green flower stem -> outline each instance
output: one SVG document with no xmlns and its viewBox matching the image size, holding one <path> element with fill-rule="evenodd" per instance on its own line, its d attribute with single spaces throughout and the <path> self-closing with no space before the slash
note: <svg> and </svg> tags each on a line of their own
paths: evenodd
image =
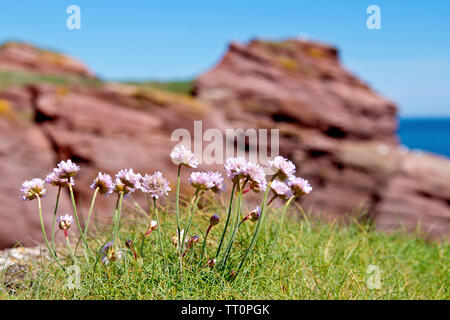
<svg viewBox="0 0 450 320">
<path fill-rule="evenodd" d="M 40 197 L 36 195 L 36 197 L 38 201 L 38 208 L 41 226 L 41 228 L 44 240 L 47 248 L 49 252 L 54 258 L 55 260 L 62 269 L 64 271 L 65 271 L 64 267 L 61 265 L 54 251 L 52 251 L 46 235 L 45 226 L 43 220 L 42 210 L 42 206 Z"/>
<path fill-rule="evenodd" d="M 179 255 L 180 273 L 180 281 L 183 282 L 183 269 L 182 254 L 182 250 L 180 242 L 181 240 L 179 215 L 179 208 L 180 188 L 180 181 L 181 163 L 178 167 L 177 179 L 176 198 L 176 213 L 177 231 L 177 235 L 178 247 L 177 245 Z"/>
<path fill-rule="evenodd" d="M 228 213 L 226 221 L 223 232 L 222 233 L 221 239 L 219 243 L 215 257 L 217 258 L 219 256 L 221 249 L 226 233 L 229 223 L 230 220 L 232 207 L 234 194 L 236 187 L 236 183 L 234 183 L 232 189 L 230 197 L 230 201 L 229 206 Z"/>
<path fill-rule="evenodd" d="M 59 201 L 61 189 L 61 185 L 60 187 L 59 185 L 56 200 L 56 202 L 53 217 L 51 233 L 52 249 L 56 256 L 55 238 L 55 226 L 57 211 L 59 205 Z"/>
<path fill-rule="evenodd" d="M 94 195 L 93 195 L 87 219 L 84 231 L 84 234 L 87 235 L 88 228 L 91 217 L 91 213 L 92 214 L 95 202 L 97 196 L 99 191 L 99 187 L 97 187 L 94 192 Z"/>
<path fill-rule="evenodd" d="M 185 238 L 190 229 L 190 228 L 192 224 L 195 213 L 197 209 L 198 203 L 200 199 L 203 195 L 205 193 L 204 191 L 197 195 L 197 196 L 194 204 L 190 211 L 191 211 L 189 222 L 187 226 L 187 230 L 185 230 L 184 237 Z"/>
<path fill-rule="evenodd" d="M 252 251 L 256 243 L 257 239 L 259 235 L 259 231 L 261 224 L 262 219 L 264 218 L 264 214 L 265 206 L 270 188 L 271 182 L 270 182 L 267 187 L 265 193 L 263 201 L 261 207 L 261 211 L 260 218 L 257 223 L 252 239 L 248 248 L 238 267 L 237 272 L 238 273 L 239 273 L 246 260 L 246 259 Z"/>
<path fill-rule="evenodd" d="M 275 237 L 271 246 L 270 247 L 269 251 L 269 255 L 271 254 L 277 242 L 279 236 L 281 232 L 282 227 L 287 210 L 290 205 L 295 198 L 295 196 L 293 196 L 289 198 L 284 207 L 283 210 L 281 218 L 280 224 Z"/>
<path fill-rule="evenodd" d="M 116 207 L 114 218 L 114 222 L 113 237 L 112 242 L 113 240 L 114 253 L 117 254 L 117 239 L 120 222 L 121 213 L 123 198 L 123 192 L 120 192 L 118 198 L 117 202 Z"/>
<path fill-rule="evenodd" d="M 207 240 L 207 238 L 213 225 L 210 224 L 206 232 L 203 243 L 202 248 L 201 256 L 199 262 L 198 266 L 200 266 L 202 262 L 204 256 Z"/>
<path fill-rule="evenodd" d="M 221 262 L 220 261 L 220 266 L 223 267 L 225 266 L 229 256 L 239 228 L 239 225 L 241 213 L 242 204 L 243 192 L 243 188 L 239 188 L 241 189 L 238 192 L 238 201 L 237 205 L 235 209 L 236 212 L 234 220 L 234 225 L 230 240 L 229 241 L 223 258 Z"/>
<path fill-rule="evenodd" d="M 184 229 L 181 245 L 182 243 L 184 248 L 184 245 L 188 230 L 189 226 L 189 222 L 191 214 L 195 202 L 196 204 L 198 196 L 200 190 L 198 188 L 192 198 L 187 211 L 186 216 Z M 183 248 L 180 248 L 181 252 Z"/>
<path fill-rule="evenodd" d="M 156 201 L 157 200 L 153 198 L 153 202 L 154 210 L 157 222 L 157 225 L 158 237 L 161 249 L 163 257 L 164 259 L 165 257 L 164 246 L 161 234 L 161 228 L 159 216 Z"/>
<path fill-rule="evenodd" d="M 73 189 L 71 184 L 69 184 L 69 190 L 73 207 L 73 209 L 77 226 L 81 236 L 84 243 L 84 251 L 86 258 L 86 250 L 87 250 L 92 258 L 95 258 L 91 251 L 90 250 L 85 236 L 82 228 L 80 224 L 76 206 L 75 201 Z"/>
<path fill-rule="evenodd" d="M 180 181 L 181 163 L 178 167 L 177 181 L 176 196 L 176 216 L 177 228 L 178 246 L 179 250 L 178 250 L 180 253 L 180 232 L 181 232 L 180 228 L 179 209 L 180 188 Z"/>
<path fill-rule="evenodd" d="M 67 235 L 67 230 L 65 230 L 66 236 L 65 234 L 65 239 L 71 256 L 75 263 L 78 264 L 78 262 L 75 255 L 74 254 L 72 250 L 72 248 L 70 244 L 69 239 Z"/>
</svg>

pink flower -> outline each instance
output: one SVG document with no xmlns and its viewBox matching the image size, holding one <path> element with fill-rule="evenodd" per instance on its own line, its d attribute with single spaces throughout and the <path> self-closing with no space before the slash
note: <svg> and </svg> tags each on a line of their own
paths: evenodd
<svg viewBox="0 0 450 320">
<path fill-rule="evenodd" d="M 34 179 L 25 181 L 22 185 L 21 189 L 22 195 L 23 193 L 22 198 L 24 200 L 28 200 L 30 201 L 38 197 L 42 197 L 46 194 L 46 189 L 44 187 L 44 182 L 42 179 L 36 178 Z"/>
<path fill-rule="evenodd" d="M 292 191 L 295 195 L 303 195 L 307 194 L 311 192 L 313 188 L 309 184 L 308 180 L 300 178 L 300 177 L 291 176 L 288 180 L 288 184 Z"/>
<path fill-rule="evenodd" d="M 295 173 L 296 169 L 295 165 L 292 162 L 285 158 L 281 156 L 276 156 L 273 161 L 268 161 L 268 162 L 271 167 L 271 169 L 278 178 L 283 181 Z"/>
<path fill-rule="evenodd" d="M 60 162 L 55 169 L 61 179 L 68 178 L 72 177 L 76 175 L 80 169 L 80 167 L 74 163 L 69 159 L 69 160 Z"/>
<path fill-rule="evenodd" d="M 98 188 L 99 192 L 102 194 L 107 195 L 112 193 L 114 188 L 114 184 L 110 175 L 99 172 L 97 176 L 94 180 L 90 187 L 90 188 L 94 190 Z"/>
<path fill-rule="evenodd" d="M 125 194 L 133 193 L 136 189 L 140 189 L 141 187 L 141 182 L 142 176 L 138 173 L 134 173 L 133 169 L 121 169 L 116 175 L 116 179 L 115 192 L 122 192 Z"/>
<path fill-rule="evenodd" d="M 66 230 L 70 228 L 71 224 L 73 221 L 73 217 L 67 214 L 65 215 L 60 217 L 57 221 L 61 230 Z"/>
<path fill-rule="evenodd" d="M 283 182 L 277 179 L 275 179 L 271 184 L 271 189 L 275 196 L 282 198 L 286 198 L 291 196 L 292 194 L 291 189 Z"/>
<path fill-rule="evenodd" d="M 148 193 L 152 198 L 157 199 L 163 196 L 168 194 L 171 189 L 169 186 L 169 182 L 163 177 L 162 173 L 158 171 L 151 175 L 146 174 L 142 179 L 141 189 L 144 193 Z"/>
<path fill-rule="evenodd" d="M 183 165 L 190 168 L 197 168 L 198 164 L 199 163 L 195 160 L 194 155 L 190 150 L 189 148 L 184 145 L 180 145 L 176 147 L 175 147 L 170 154 L 170 156 L 173 162 L 177 165 Z"/>
</svg>

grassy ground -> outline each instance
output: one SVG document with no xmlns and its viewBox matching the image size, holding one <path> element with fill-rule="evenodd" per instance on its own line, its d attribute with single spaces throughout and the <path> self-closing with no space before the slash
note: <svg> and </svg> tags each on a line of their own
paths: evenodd
<svg viewBox="0 0 450 320">
<path fill-rule="evenodd" d="M 15 71 L 0 71 L 0 90 L 4 89 L 11 86 L 21 86 L 31 84 L 43 83 L 47 83 L 57 85 L 63 85 L 78 84 L 90 86 L 98 86 L 101 84 L 101 80 L 93 79 L 75 75 L 71 76 L 67 75 L 63 76 L 34 73 Z"/>
<path fill-rule="evenodd" d="M 180 283 L 178 259 L 170 238 L 175 234 L 174 215 L 172 210 L 167 214 L 163 208 L 161 229 L 165 244 L 167 259 L 162 258 L 157 242 L 157 232 L 151 233 L 144 247 L 143 259 L 135 260 L 130 251 L 120 263 L 111 263 L 106 266 L 99 263 L 95 267 L 84 262 L 82 250 L 78 249 L 79 265 L 81 269 L 79 287 L 72 289 L 67 286 L 68 278 L 56 265 L 35 261 L 31 267 L 34 271 L 13 287 L 0 285 L 0 297 L 4 299 L 410 299 L 448 299 L 450 283 L 448 269 L 449 247 L 448 242 L 429 242 L 415 235 L 410 235 L 400 232 L 388 235 L 374 230 L 372 224 L 354 222 L 346 226 L 312 220 L 295 206 L 272 253 L 269 249 L 278 227 L 280 213 L 275 210 L 269 212 L 256 252 L 247 262 L 243 271 L 235 278 L 230 277 L 231 271 L 235 269 L 248 243 L 254 224 L 249 221 L 240 229 L 235 251 L 225 270 L 198 267 L 196 260 L 201 250 L 202 239 L 185 261 L 184 281 Z M 141 210 L 132 208 L 133 204 L 128 202 L 128 209 L 123 213 L 120 239 L 132 239 L 135 249 L 139 252 L 141 235 L 146 229 L 148 219 Z M 205 231 L 211 214 L 220 213 L 222 221 L 211 232 L 208 257 L 214 254 L 224 222 L 224 214 L 215 203 L 204 203 L 195 220 L 194 232 L 200 236 Z M 97 227 L 90 241 L 93 248 L 98 251 L 112 233 L 109 226 Z M 380 284 L 375 281 L 379 270 Z"/>
<path fill-rule="evenodd" d="M 157 89 L 170 92 L 188 95 L 191 95 L 194 85 L 192 81 L 189 80 L 185 81 L 169 81 L 165 82 L 157 81 L 132 82 L 125 82 L 125 83 L 134 85 L 139 86 L 144 88 Z"/>
</svg>

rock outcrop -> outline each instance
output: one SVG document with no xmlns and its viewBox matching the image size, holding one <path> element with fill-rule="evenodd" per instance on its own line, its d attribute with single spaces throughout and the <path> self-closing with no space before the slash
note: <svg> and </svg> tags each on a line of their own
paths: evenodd
<svg viewBox="0 0 450 320">
<path fill-rule="evenodd" d="M 317 214 L 322 214 L 332 218 L 366 211 L 373 215 L 379 228 L 392 229 L 402 225 L 410 230 L 415 228 L 420 219 L 422 230 L 436 236 L 449 233 L 450 215 L 450 162 L 444 158 L 428 155 L 413 155 L 399 148 L 396 135 L 397 123 L 396 107 L 392 102 L 380 96 L 340 65 L 336 48 L 321 44 L 296 40 L 273 42 L 255 40 L 246 45 L 233 43 L 220 63 L 213 69 L 197 79 L 195 90 L 197 98 L 221 109 L 227 120 L 235 126 L 245 128 L 280 128 L 280 153 L 293 160 L 299 169 L 298 174 L 312 180 L 315 191 L 305 199 L 304 206 Z"/>
<path fill-rule="evenodd" d="M 0 70 L 19 71 L 17 70 L 36 73 L 42 73 L 50 75 L 74 76 L 80 76 L 94 78 L 93 74 L 84 64 L 77 60 L 62 54 L 47 50 L 40 49 L 25 43 L 13 42 L 6 42 L 0 48 Z"/>
<path fill-rule="evenodd" d="M 82 84 L 59 85 L 43 84 L 10 87 L 0 92 L 0 204 L 0 247 L 12 246 L 18 240 L 27 245 L 41 238 L 35 203 L 24 203 L 19 198 L 19 186 L 26 178 L 43 177 L 58 161 L 70 158 L 80 164 L 82 169 L 75 186 L 77 198 L 85 209 L 92 195 L 88 187 L 98 170 L 112 174 L 122 168 L 132 168 L 143 173 L 161 169 L 174 183 L 176 174 L 168 155 L 175 142 L 170 141 L 174 129 L 187 128 L 192 134 L 194 120 L 202 120 L 203 129 L 252 128 L 280 129 L 279 149 L 281 154 L 293 160 L 298 168 L 298 174 L 311 180 L 315 191 L 302 202 L 302 206 L 313 213 L 329 218 L 359 216 L 366 210 L 380 229 L 392 229 L 402 225 L 411 230 L 420 222 L 422 229 L 434 236 L 448 236 L 450 221 L 450 163 L 447 159 L 430 155 L 416 155 L 399 148 L 396 133 L 397 122 L 395 104 L 380 96 L 341 66 L 336 48 L 321 44 L 296 40 L 281 42 L 253 41 L 247 45 L 233 44 L 221 62 L 215 68 L 196 79 L 194 97 L 137 86 L 109 83 L 93 86 Z M 17 70 L 32 72 L 36 70 L 52 73 L 92 77 L 92 72 L 83 66 L 58 68 L 58 64 L 16 63 Z M 7 55 L 0 49 L 0 70 L 14 70 L 12 60 L 21 61 L 32 52 L 41 52 L 31 47 L 15 45 Z M 49 194 L 44 204 L 47 227 L 51 219 L 55 188 L 48 187 Z M 97 214 L 109 217 L 113 200 L 100 199 Z M 69 198 L 63 193 L 59 213 L 71 212 Z M 212 168 L 221 170 L 221 164 Z"/>
</svg>

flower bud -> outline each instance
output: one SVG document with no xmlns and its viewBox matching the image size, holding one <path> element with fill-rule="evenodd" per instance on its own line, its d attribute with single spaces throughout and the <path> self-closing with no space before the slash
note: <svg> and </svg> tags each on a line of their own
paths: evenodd
<svg viewBox="0 0 450 320">
<path fill-rule="evenodd" d="M 133 243 L 131 239 L 126 239 L 125 244 L 127 248 L 132 249 L 133 247 Z"/>
<path fill-rule="evenodd" d="M 210 258 L 207 263 L 207 266 L 212 268 L 213 267 L 216 265 L 216 259 L 212 258 Z"/>
<path fill-rule="evenodd" d="M 218 224 L 220 220 L 220 217 L 217 215 L 215 214 L 211 216 L 210 221 L 210 225 L 213 226 Z"/>
<path fill-rule="evenodd" d="M 190 240 L 190 242 L 195 244 L 199 242 L 199 236 L 193 236 Z"/>
<path fill-rule="evenodd" d="M 157 229 L 157 221 L 153 220 L 152 220 L 149 227 L 150 230 L 153 231 Z"/>
<path fill-rule="evenodd" d="M 260 207 L 257 207 L 256 209 L 252 211 L 249 215 L 249 219 L 253 222 L 254 222 L 258 221 L 260 217 L 260 213 L 261 211 Z"/>
<path fill-rule="evenodd" d="M 59 225 L 59 229 L 63 230 L 67 230 L 70 228 L 71 224 L 73 221 L 73 217 L 66 214 L 65 216 L 59 216 L 61 217 L 57 220 Z"/>
</svg>

